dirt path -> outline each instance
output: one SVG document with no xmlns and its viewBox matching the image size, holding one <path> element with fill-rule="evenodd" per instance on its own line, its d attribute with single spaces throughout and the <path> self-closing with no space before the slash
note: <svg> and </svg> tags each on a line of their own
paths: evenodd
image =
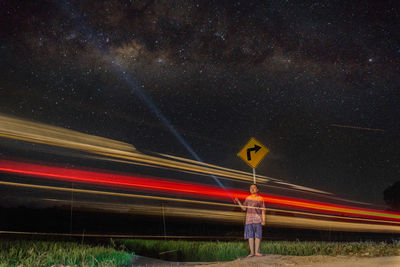
<svg viewBox="0 0 400 267">
<path fill-rule="evenodd" d="M 353 267 L 400 267 L 400 256 L 390 257 L 384 257 L 368 258 L 339 256 L 335 257 L 331 256 L 292 256 L 270 255 L 263 257 L 258 257 L 239 259 L 229 262 L 217 263 L 213 263 L 205 265 L 198 265 L 204 267 L 241 267 L 274 266 L 287 266 L 310 267 L 322 266 L 325 267 L 336 267 L 340 266 Z"/>
<path fill-rule="evenodd" d="M 188 263 L 178 262 L 171 262 L 148 258 L 140 256 L 136 256 L 132 266 L 139 267 L 161 266 L 166 267 L 178 266 L 191 267 L 252 267 L 285 266 L 308 267 L 318 267 L 316 266 L 330 267 L 400 267 L 400 256 L 367 258 L 368 257 L 359 257 L 339 256 L 335 257 L 331 256 L 292 256 L 272 255 L 268 255 L 264 257 L 242 258 L 228 262 L 215 262 L 209 263 L 205 262 L 197 263 L 192 262 Z"/>
</svg>

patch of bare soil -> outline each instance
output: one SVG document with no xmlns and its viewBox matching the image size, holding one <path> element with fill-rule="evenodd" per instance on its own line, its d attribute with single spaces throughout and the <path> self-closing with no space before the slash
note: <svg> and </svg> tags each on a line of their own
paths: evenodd
<svg viewBox="0 0 400 267">
<path fill-rule="evenodd" d="M 130 266 L 139 267 L 174 267 L 179 266 L 188 267 L 201 266 L 210 264 L 210 262 L 180 262 L 166 261 L 147 257 L 136 255 L 132 257 L 132 265 Z"/>
<path fill-rule="evenodd" d="M 319 266 L 328 267 L 400 267 L 400 256 L 386 257 L 369 257 L 333 256 L 293 256 L 271 255 L 267 255 L 263 257 L 241 258 L 233 261 L 225 262 L 177 262 L 165 261 L 139 256 L 138 255 L 133 257 L 132 266 L 139 267 L 155 267 L 159 266 L 166 267 L 178 266 L 185 267 L 261 267 L 276 266 L 315 267 Z"/>
<path fill-rule="evenodd" d="M 367 258 L 368 257 L 332 256 L 293 256 L 271 255 L 267 255 L 263 257 L 242 258 L 228 262 L 211 263 L 207 264 L 196 265 L 194 266 L 209 267 L 236 267 L 281 266 L 313 267 L 319 266 L 328 267 L 336 267 L 340 266 L 351 267 L 400 267 L 400 256 Z"/>
</svg>

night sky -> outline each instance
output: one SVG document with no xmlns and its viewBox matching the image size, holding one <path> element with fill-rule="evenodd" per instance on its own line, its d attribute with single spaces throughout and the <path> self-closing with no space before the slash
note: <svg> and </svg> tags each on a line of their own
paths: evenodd
<svg viewBox="0 0 400 267">
<path fill-rule="evenodd" d="M 247 171 L 252 170 L 235 155 L 252 136 L 272 150 L 257 169 L 257 173 L 296 184 L 324 190 L 349 199 L 383 204 L 383 190 L 400 179 L 399 113 L 400 109 L 400 10 L 398 1 L 223 1 L 96 1 L 6 1 L 0 1 L 0 113 L 130 143 L 140 150 L 159 152 L 194 159 L 189 147 L 205 162 Z M 173 130 L 183 137 L 188 146 L 182 145 Z"/>
</svg>

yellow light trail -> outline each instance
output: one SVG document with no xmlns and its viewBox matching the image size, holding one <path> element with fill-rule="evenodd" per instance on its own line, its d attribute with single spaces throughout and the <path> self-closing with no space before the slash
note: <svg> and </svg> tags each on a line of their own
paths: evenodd
<svg viewBox="0 0 400 267">
<path fill-rule="evenodd" d="M 178 207 L 166 204 L 160 205 L 127 204 L 125 203 L 121 204 L 117 203 L 99 202 L 74 200 L 74 208 L 81 209 L 89 209 L 98 210 L 100 209 L 111 212 L 121 212 L 129 214 L 133 214 L 153 216 L 163 216 L 187 218 L 198 219 L 196 220 L 204 219 L 216 221 L 222 221 L 232 223 L 241 223 L 245 217 L 245 213 L 241 212 L 234 212 L 230 211 L 213 209 L 189 208 Z M 42 199 L 43 201 L 56 202 L 66 204 L 70 204 L 71 200 L 46 199 Z"/>
<path fill-rule="evenodd" d="M 220 177 L 242 181 L 253 182 L 253 177 L 250 173 L 199 162 L 193 160 L 157 153 L 160 156 L 153 156 L 144 154 L 137 151 L 135 147 L 129 144 L 101 137 L 81 133 L 71 130 L 39 123 L 9 117 L 4 115 L 0 115 L 0 137 L 30 142 L 74 149 L 108 157 L 126 160 L 124 163 L 144 165 L 160 168 L 169 168 L 199 175 L 214 175 Z M 330 193 L 318 190 L 284 183 L 294 189 L 328 195 L 332 195 Z M 257 180 L 260 184 L 264 184 L 271 180 L 279 180 L 261 175 L 257 175 Z"/>
<path fill-rule="evenodd" d="M 274 203 L 286 205 L 319 210 L 331 211 L 338 212 L 355 214 L 362 215 L 366 215 L 382 217 L 400 219 L 400 214 L 394 214 L 376 211 L 371 211 L 359 209 L 340 207 L 334 205 L 330 205 L 315 203 L 311 203 L 307 201 L 287 200 L 280 198 L 266 197 L 269 203 Z"/>
<path fill-rule="evenodd" d="M 30 232 L 14 231 L 10 231 L 0 230 L 0 234 L 26 235 L 31 235 L 54 236 L 60 236 L 83 237 L 96 237 L 119 238 L 152 238 L 159 239 L 163 238 L 174 239 L 233 239 L 239 237 L 216 236 L 191 236 L 163 235 L 130 235 L 108 234 L 100 234 L 78 233 L 60 233 L 38 232 Z"/>
<path fill-rule="evenodd" d="M 203 174 L 211 174 L 234 178 L 244 180 L 251 180 L 252 178 L 249 173 L 240 174 L 235 170 L 219 170 L 219 166 L 198 162 L 186 163 L 143 154 L 137 151 L 132 145 L 117 141 L 92 135 L 80 133 L 75 131 L 47 125 L 9 117 L 0 114 L 0 136 L 7 138 L 62 147 L 69 148 L 112 157 L 127 159 L 131 160 L 131 163 L 138 162 L 159 166 L 168 167 L 178 169 L 193 171 Z M 260 179 L 266 179 L 265 177 L 259 176 Z"/>
<path fill-rule="evenodd" d="M 149 189 L 160 191 L 166 191 L 170 193 L 183 193 L 195 196 L 210 197 L 225 197 L 228 193 L 210 186 L 190 184 L 186 183 L 145 178 L 89 171 L 84 171 L 77 169 L 67 169 L 63 168 L 4 160 L 0 160 L 0 171 L 18 174 L 29 175 L 47 178 L 52 178 L 70 181 L 75 181 L 85 183 L 90 183 Z M 350 207 L 339 205 L 316 202 L 315 201 L 301 200 L 290 197 L 281 197 L 265 194 L 264 199 L 267 203 L 272 203 L 298 209 L 311 209 L 316 210 L 313 212 L 325 213 L 329 211 L 337 213 L 345 213 L 349 216 L 360 215 L 371 217 L 376 217 L 373 219 L 391 218 L 389 219 L 400 220 L 400 214 L 398 213 Z M 249 194 L 241 190 L 230 189 L 230 194 L 240 198 L 243 198 Z"/>
<path fill-rule="evenodd" d="M 349 222 L 333 221 L 323 220 L 319 220 L 308 218 L 292 217 L 276 215 L 267 215 L 267 225 L 278 227 L 302 228 L 306 229 L 329 230 L 340 231 L 363 232 L 396 233 L 400 233 L 400 227 L 391 225 L 372 224 Z"/>
<path fill-rule="evenodd" d="M 131 153 L 136 151 L 135 147 L 129 144 L 101 137 L 82 133 L 75 131 L 62 128 L 20 119 L 12 118 L 4 115 L 0 115 L 0 136 L 13 139 L 56 146 L 92 152 L 106 152 L 123 154 L 129 152 Z"/>
<path fill-rule="evenodd" d="M 186 208 L 167 206 L 166 204 L 164 212 L 167 215 L 174 216 L 196 218 L 203 217 L 201 218 L 215 219 L 219 221 L 234 222 L 243 222 L 245 214 L 244 212 L 237 212 L 205 209 L 193 208 Z M 160 206 L 148 205 L 110 203 L 106 202 L 76 201 L 74 201 L 74 206 L 76 207 L 80 205 L 83 207 L 99 208 L 111 211 L 123 211 L 127 213 L 133 213 L 151 215 L 161 215 Z M 295 214 L 307 216 L 311 216 L 321 218 L 337 219 L 349 221 L 371 222 L 380 223 L 387 223 L 400 226 L 400 222 L 389 221 L 373 219 L 346 217 L 333 215 L 321 214 L 288 210 L 269 208 L 264 208 L 268 212 L 276 212 L 288 214 Z M 70 200 L 48 199 L 43 199 L 44 201 L 57 202 L 61 202 L 67 204 L 71 202 Z M 217 206 L 219 203 L 213 203 Z M 234 207 L 238 206 L 232 205 Z"/>
<path fill-rule="evenodd" d="M 99 137 L 61 128 L 0 115 L 0 136 L 13 139 L 74 149 L 105 156 L 113 158 L 109 160 L 123 160 L 127 163 L 145 165 L 153 167 L 169 168 L 189 173 L 196 174 L 207 175 L 211 174 L 225 178 L 251 182 L 252 178 L 251 174 L 244 172 L 222 167 L 164 154 L 157 154 L 162 157 L 157 157 L 140 153 L 132 145 L 105 138 Z M 336 207 L 333 205 L 326 205 L 300 201 L 279 199 L 277 204 L 281 204 L 322 210 L 363 215 L 378 216 L 389 218 L 400 218 L 398 214 L 393 214 L 371 211 L 340 207 Z M 316 192 L 326 194 L 328 193 L 285 183 L 285 185 L 291 186 L 302 191 Z M 258 180 L 264 184 L 273 178 L 258 175 Z M 150 196 L 146 196 L 147 198 L 167 199 L 172 200 L 168 198 Z M 205 204 L 205 201 L 197 201 L 197 203 Z M 119 193 L 108 192 L 104 194 L 117 194 Z M 189 201 L 180 199 L 181 202 Z M 277 179 L 277 183 L 281 183 Z M 143 199 L 144 196 L 140 195 Z"/>
<path fill-rule="evenodd" d="M 267 211 L 275 211 L 284 212 L 290 214 L 297 214 L 306 215 L 323 218 L 336 218 L 340 219 L 376 222 L 385 223 L 390 223 L 391 225 L 364 223 L 332 221 L 321 219 L 294 217 L 270 214 L 267 215 L 267 225 L 275 227 L 286 227 L 343 231 L 375 232 L 392 233 L 400 233 L 400 227 L 392 224 L 399 224 L 396 222 L 380 220 L 374 220 L 359 218 L 344 217 L 329 215 L 325 215 L 310 213 L 266 208 Z M 137 198 L 151 199 L 186 203 L 201 204 L 228 207 L 238 207 L 235 205 L 222 203 L 203 201 L 171 198 L 156 196 L 149 196 L 133 194 L 111 192 L 91 190 L 71 188 L 66 188 L 50 186 L 27 184 L 23 184 L 10 182 L 0 181 L 0 184 L 11 186 L 51 190 L 82 193 Z M 227 221 L 234 222 L 243 222 L 243 213 L 234 211 L 218 211 L 206 209 L 198 213 L 204 216 L 210 214 L 209 218 L 213 218 L 220 221 L 224 217 Z M 186 214 L 196 214 L 198 209 L 177 208 L 173 207 L 170 215 L 179 216 L 189 216 Z"/>
<path fill-rule="evenodd" d="M 104 191 L 90 190 L 86 189 L 68 188 L 40 185 L 29 184 L 9 182 L 4 181 L 0 181 L 0 184 L 11 186 L 32 188 L 39 189 L 54 190 L 58 191 L 73 192 L 79 193 L 96 194 L 101 195 L 116 196 L 132 198 L 138 198 L 158 200 L 191 203 L 198 204 L 213 205 L 231 207 L 236 205 L 221 203 L 204 201 L 196 200 L 183 199 L 163 197 L 157 196 L 153 196 L 134 194 L 123 193 Z"/>
</svg>

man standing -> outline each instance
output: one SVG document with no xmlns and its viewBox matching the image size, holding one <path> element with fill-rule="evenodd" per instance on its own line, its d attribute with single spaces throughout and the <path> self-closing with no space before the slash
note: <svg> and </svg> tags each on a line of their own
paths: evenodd
<svg viewBox="0 0 400 267">
<path fill-rule="evenodd" d="M 250 187 L 250 194 L 245 200 L 243 204 L 236 198 L 235 199 L 238 203 L 241 209 L 246 212 L 246 221 L 244 233 L 244 238 L 249 240 L 250 254 L 246 257 L 261 256 L 265 256 L 259 252 L 260 244 L 262 237 L 262 228 L 265 224 L 265 205 L 262 196 L 258 195 L 259 190 L 256 184 L 252 184 Z"/>
</svg>

